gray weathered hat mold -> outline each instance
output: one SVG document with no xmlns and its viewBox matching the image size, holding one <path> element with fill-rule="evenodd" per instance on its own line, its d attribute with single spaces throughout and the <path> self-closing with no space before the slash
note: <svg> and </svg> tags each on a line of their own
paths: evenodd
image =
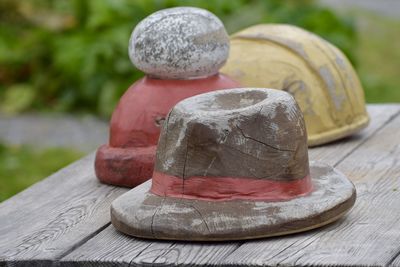
<svg viewBox="0 0 400 267">
<path fill-rule="evenodd" d="M 172 198 L 155 195 L 149 192 L 151 183 L 149 181 L 120 196 L 111 204 L 111 222 L 118 230 L 130 235 L 147 238 L 178 240 L 209 241 L 236 240 L 284 235 L 313 229 L 331 223 L 346 214 L 354 205 L 356 198 L 356 192 L 353 184 L 342 173 L 327 165 L 319 162 L 311 162 L 311 173 L 314 189 L 309 195 L 285 201 L 272 202 L 268 201 L 241 200 L 217 201 L 219 202 Z"/>
<path fill-rule="evenodd" d="M 222 22 L 213 14 L 206 10 L 198 8 L 188 7 L 179 7 L 162 10 L 154 13 L 147 17 L 138 24 L 133 31 L 129 43 L 129 55 L 132 62 L 136 67 L 144 72 L 151 77 L 165 79 L 193 79 L 203 77 L 207 77 L 217 73 L 227 59 L 229 54 L 229 37 Z"/>
<path fill-rule="evenodd" d="M 315 162 L 308 163 L 307 140 L 303 117 L 296 102 L 290 94 L 280 90 L 253 88 L 216 91 L 188 98 L 178 103 L 170 112 L 163 126 L 158 146 L 155 172 L 182 178 L 181 197 L 160 194 L 150 190 L 152 182 L 148 181 L 116 199 L 111 206 L 111 222 L 120 232 L 139 237 L 178 240 L 211 241 L 246 239 L 282 235 L 309 230 L 335 221 L 351 209 L 356 199 L 356 192 L 353 184 L 342 173 L 327 165 Z M 241 183 L 245 185 L 259 179 L 273 180 L 278 183 L 297 182 L 305 176 L 310 178 L 312 185 L 312 191 L 287 200 L 237 199 L 190 199 L 183 196 L 191 177 L 201 177 L 205 181 L 227 177 L 242 178 Z"/>
<path fill-rule="evenodd" d="M 255 88 L 243 88 L 217 91 L 208 93 L 185 99 L 176 105 L 170 112 L 161 132 L 156 159 L 155 170 L 164 173 L 180 177 L 202 176 L 243 177 L 248 178 L 282 180 L 290 180 L 304 178 L 309 172 L 307 145 L 307 135 L 302 114 L 295 100 L 290 94 L 280 90 Z"/>
</svg>

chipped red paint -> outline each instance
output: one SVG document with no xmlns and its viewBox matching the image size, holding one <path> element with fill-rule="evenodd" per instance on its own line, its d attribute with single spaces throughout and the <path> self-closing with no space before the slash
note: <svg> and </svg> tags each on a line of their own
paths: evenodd
<svg viewBox="0 0 400 267">
<path fill-rule="evenodd" d="M 189 80 L 167 80 L 153 79 L 146 76 L 135 83 L 129 88 L 121 98 L 112 116 L 110 128 L 110 134 L 109 145 L 105 145 L 99 148 L 96 155 L 95 168 L 96 174 L 100 181 L 111 184 L 130 187 L 134 187 L 151 177 L 153 170 L 155 151 L 155 147 L 147 150 L 139 149 L 156 146 L 159 138 L 160 128 L 165 117 L 169 111 L 175 104 L 184 99 L 195 95 L 220 89 L 224 89 L 240 87 L 239 84 L 223 74 L 217 74 L 206 78 Z"/>
<path fill-rule="evenodd" d="M 165 196 L 178 198 L 214 201 L 223 201 L 239 199 L 244 200 L 256 200 L 277 201 L 288 200 L 309 194 L 312 190 L 312 183 L 310 175 L 296 180 L 288 181 L 280 181 L 274 180 L 232 177 L 207 177 L 201 176 L 189 177 L 184 179 L 155 171 L 152 178 L 152 185 L 150 192 L 159 196 Z"/>
<path fill-rule="evenodd" d="M 154 166 L 156 146 L 125 148 L 119 148 L 111 147 L 108 145 L 102 145 L 97 152 L 95 162 L 95 172 L 98 179 L 102 182 L 120 186 L 133 187 L 138 184 L 140 184 L 151 178 Z"/>
</svg>

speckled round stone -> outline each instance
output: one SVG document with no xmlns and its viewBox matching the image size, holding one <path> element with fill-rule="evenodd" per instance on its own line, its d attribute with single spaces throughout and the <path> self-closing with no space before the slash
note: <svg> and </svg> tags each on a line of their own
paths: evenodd
<svg viewBox="0 0 400 267">
<path fill-rule="evenodd" d="M 229 38 L 223 24 L 215 15 L 204 9 L 189 7 L 178 7 L 159 11 L 152 14 L 140 22 L 134 29 L 130 38 L 129 47 L 129 55 L 132 62 L 136 67 L 144 72 L 151 77 L 165 79 L 192 79 L 210 76 L 217 73 L 227 59 L 229 54 Z"/>
</svg>

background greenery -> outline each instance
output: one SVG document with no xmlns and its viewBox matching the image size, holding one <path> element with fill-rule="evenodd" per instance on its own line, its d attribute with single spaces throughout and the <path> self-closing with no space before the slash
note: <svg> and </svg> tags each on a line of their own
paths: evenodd
<svg viewBox="0 0 400 267">
<path fill-rule="evenodd" d="M 128 87 L 143 74 L 132 66 L 127 55 L 128 39 L 133 28 L 143 18 L 157 10 L 180 5 L 206 8 L 221 18 L 230 34 L 252 24 L 273 22 L 295 24 L 322 36 L 344 51 L 358 71 L 363 84 L 368 102 L 400 102 L 400 91 L 396 89 L 400 79 L 398 71 L 400 67 L 400 22 L 368 14 L 362 14 L 364 19 L 360 22 L 355 20 L 357 12 L 350 16 L 339 15 L 311 0 L 159 0 L 26 0 L 22 1 L 8 0 L 0 0 L 0 112 L 12 114 L 27 111 L 72 112 L 90 112 L 108 120 L 119 98 Z M 51 149 L 40 151 L 27 147 L 14 147 L 0 144 L 0 201 L 12 195 L 81 156 L 83 154 L 66 149 Z"/>
<path fill-rule="evenodd" d="M 250 25 L 263 22 L 272 22 L 296 24 L 322 36 L 340 47 L 356 65 L 355 52 L 357 37 L 353 21 L 349 18 L 339 17 L 327 8 L 323 8 L 308 0 L 258 0 L 221 0 L 215 1 L 193 0 L 168 0 L 164 1 L 148 0 L 103 0 L 99 1 L 67 0 L 31 0 L 23 1 L 3 0 L 0 5 L 1 35 L 0 52 L 0 95 L 2 111 L 12 113 L 31 109 L 58 111 L 87 111 L 108 118 L 122 93 L 137 79 L 143 75 L 131 65 L 127 53 L 128 39 L 133 28 L 143 18 L 157 10 L 179 5 L 196 6 L 208 9 L 222 19 L 230 33 Z"/>
<path fill-rule="evenodd" d="M 382 16 L 375 14 L 359 11 L 353 11 L 351 14 L 359 18 L 359 27 L 357 27 L 358 41 L 358 45 L 355 51 L 355 56 L 357 59 L 357 69 L 362 81 L 368 102 L 400 102 L 400 92 L 399 88 L 400 80 L 400 18 L 395 19 Z"/>
<path fill-rule="evenodd" d="M 0 202 L 12 196 L 13 195 L 61 168 L 78 158 L 83 156 L 82 153 L 68 149 L 60 148 L 54 148 L 43 150 L 38 150 L 25 146 L 6 146 L 0 144 Z"/>
</svg>

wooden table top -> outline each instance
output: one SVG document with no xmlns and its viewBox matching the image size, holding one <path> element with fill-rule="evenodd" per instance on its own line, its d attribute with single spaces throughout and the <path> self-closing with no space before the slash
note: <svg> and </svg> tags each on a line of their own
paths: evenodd
<svg viewBox="0 0 400 267">
<path fill-rule="evenodd" d="M 112 201 L 128 189 L 100 184 L 95 177 L 93 167 L 94 154 L 89 155 L 0 204 L 0 266 L 145 266 L 154 265 L 187 266 L 191 265 L 202 266 L 214 265 L 269 266 L 281 265 L 292 266 L 324 265 L 363 266 L 400 266 L 400 105 L 369 105 L 368 110 L 371 117 L 371 124 L 358 135 L 327 145 L 310 149 L 310 159 L 325 162 L 334 166 L 348 176 L 356 185 L 358 196 L 355 206 L 349 214 L 335 223 L 315 230 L 293 235 L 249 241 L 210 243 L 166 242 L 137 239 L 118 233 L 110 223 L 109 207 Z"/>
</svg>

